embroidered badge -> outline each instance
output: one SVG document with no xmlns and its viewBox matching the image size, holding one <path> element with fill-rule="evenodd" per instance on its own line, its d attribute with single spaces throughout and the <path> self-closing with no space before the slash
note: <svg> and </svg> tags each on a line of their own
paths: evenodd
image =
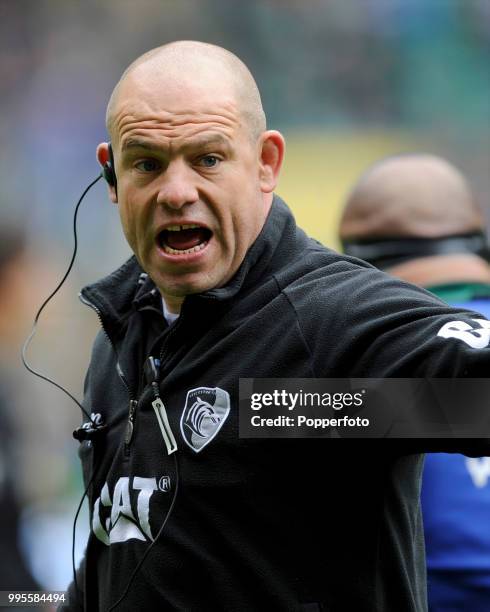
<svg viewBox="0 0 490 612">
<path fill-rule="evenodd" d="M 186 402 L 182 415 L 180 425 L 183 438 L 186 443 L 196 452 L 200 451 L 215 437 L 227 418 L 230 410 L 230 398 L 228 393 L 222 389 L 218 388 L 199 387 L 191 390 L 187 393 Z"/>
</svg>

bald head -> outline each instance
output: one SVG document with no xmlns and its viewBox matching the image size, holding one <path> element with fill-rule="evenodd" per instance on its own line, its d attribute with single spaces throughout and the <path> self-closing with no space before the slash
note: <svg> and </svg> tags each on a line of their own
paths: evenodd
<svg viewBox="0 0 490 612">
<path fill-rule="evenodd" d="M 366 172 L 354 187 L 347 200 L 341 221 L 339 233 L 342 239 L 354 239 L 390 237 L 413 237 L 434 238 L 460 234 L 483 230 L 485 225 L 483 215 L 474 200 L 466 180 L 456 168 L 443 159 L 430 155 L 417 154 L 392 157 L 379 162 Z"/>
<path fill-rule="evenodd" d="M 365 173 L 354 187 L 346 203 L 339 229 L 339 233 L 347 251 L 352 253 L 352 245 L 357 243 L 357 256 L 363 257 L 401 279 L 427 287 L 460 282 L 490 282 L 490 269 L 485 260 L 460 243 L 449 246 L 447 241 L 453 236 L 484 232 L 485 226 L 483 215 L 474 200 L 467 182 L 459 171 L 445 160 L 431 155 L 413 154 L 388 158 L 376 164 Z M 430 244 L 424 243 L 423 251 L 412 251 L 408 245 L 413 238 L 424 239 L 446 239 L 444 253 L 439 254 L 432 251 Z M 370 241 L 369 255 L 359 252 L 359 242 Z M 388 240 L 384 250 L 379 251 L 383 239 Z M 379 244 L 373 252 L 372 247 L 376 240 Z M 394 247 L 398 238 L 398 248 Z"/>
<path fill-rule="evenodd" d="M 244 63 L 232 53 L 218 46 L 194 41 L 177 41 L 154 49 L 137 58 L 126 70 L 113 91 L 107 108 L 106 119 L 107 129 L 113 141 L 117 139 L 116 118 L 121 101 L 129 93 L 137 91 L 141 98 L 140 103 L 144 102 L 147 93 L 149 98 L 156 91 L 161 93 L 163 104 L 167 95 L 188 93 L 190 97 L 202 96 L 211 97 L 216 94 L 229 96 L 230 100 L 238 109 L 243 124 L 254 142 L 266 128 L 266 121 L 258 88 L 252 75 Z"/>
</svg>

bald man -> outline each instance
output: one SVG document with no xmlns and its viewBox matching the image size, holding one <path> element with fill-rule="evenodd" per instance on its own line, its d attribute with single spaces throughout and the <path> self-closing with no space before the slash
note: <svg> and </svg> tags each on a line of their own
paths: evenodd
<svg viewBox="0 0 490 612">
<path fill-rule="evenodd" d="M 97 154 L 134 257 L 112 275 L 81 291 L 82 300 L 98 313 L 103 327 L 95 342 L 85 386 L 85 407 L 93 418 L 83 426 L 80 451 L 91 512 L 91 532 L 84 561 L 65 608 L 89 610 L 276 611 L 349 610 L 413 612 L 425 609 L 424 561 L 417 489 L 422 457 L 414 453 L 427 447 L 413 440 L 408 446 L 363 444 L 361 440 L 243 439 L 238 436 L 239 378 L 434 376 L 483 375 L 490 362 L 488 322 L 474 321 L 471 313 L 453 310 L 420 289 L 404 285 L 357 260 L 346 258 L 309 239 L 297 226 L 286 204 L 274 193 L 284 152 L 284 137 L 267 128 L 257 87 L 246 66 L 227 50 L 203 43 L 180 41 L 152 50 L 129 67 L 116 87 L 107 108 L 107 125 L 111 142 L 98 145 Z M 475 331 L 462 338 L 454 326 L 457 321 Z"/>
<path fill-rule="evenodd" d="M 411 154 L 391 157 L 376 164 L 363 175 L 348 197 L 339 226 L 339 235 L 346 253 L 360 257 L 402 279 L 427 287 L 467 281 L 490 283 L 489 266 L 482 256 L 488 254 L 484 217 L 474 198 L 466 181 L 459 171 L 445 160 L 432 155 Z"/>
<path fill-rule="evenodd" d="M 490 316 L 490 270 L 484 218 L 465 179 L 458 169 L 442 158 L 425 154 L 413 154 L 394 157 L 383 160 L 367 171 L 354 188 L 346 203 L 339 230 L 346 252 L 366 255 L 366 259 L 396 277 L 421 285 L 448 302 Z M 465 458 L 461 454 L 427 454 L 422 489 L 422 504 L 427 558 L 429 607 L 432 612 L 462 611 L 485 612 L 490 609 L 490 531 L 488 521 L 490 514 L 490 458 Z"/>
</svg>

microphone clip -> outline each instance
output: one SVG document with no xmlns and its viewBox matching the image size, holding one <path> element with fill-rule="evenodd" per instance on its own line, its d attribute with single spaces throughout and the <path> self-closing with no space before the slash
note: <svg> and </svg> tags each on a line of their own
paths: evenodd
<svg viewBox="0 0 490 612">
<path fill-rule="evenodd" d="M 74 438 L 80 442 L 88 440 L 94 440 L 100 437 L 105 433 L 107 426 L 101 423 L 95 424 L 90 421 L 85 423 L 80 427 L 74 430 L 72 434 Z"/>
</svg>

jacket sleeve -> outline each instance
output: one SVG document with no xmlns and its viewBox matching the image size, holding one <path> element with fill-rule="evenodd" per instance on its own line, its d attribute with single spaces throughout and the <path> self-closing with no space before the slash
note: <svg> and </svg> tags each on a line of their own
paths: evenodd
<svg viewBox="0 0 490 612">
<path fill-rule="evenodd" d="M 297 313 L 299 323 L 310 352 L 314 376 L 320 378 L 487 378 L 490 371 L 490 322 L 478 313 L 450 307 L 427 291 L 395 279 L 375 269 L 359 267 L 345 261 L 331 267 L 328 276 L 323 271 L 304 278 L 301 284 L 288 296 Z M 490 441 L 473 439 L 441 439 L 413 439 L 412 445 L 419 451 L 460 452 L 475 456 L 490 455 Z"/>
<path fill-rule="evenodd" d="M 346 261 L 335 272 L 320 271 L 307 276 L 288 293 L 310 352 L 315 377 L 329 377 L 418 378 L 487 377 L 490 371 L 490 322 L 482 315 L 471 311 L 453 308 L 423 289 L 395 279 L 377 270 L 349 266 Z"/>
</svg>

